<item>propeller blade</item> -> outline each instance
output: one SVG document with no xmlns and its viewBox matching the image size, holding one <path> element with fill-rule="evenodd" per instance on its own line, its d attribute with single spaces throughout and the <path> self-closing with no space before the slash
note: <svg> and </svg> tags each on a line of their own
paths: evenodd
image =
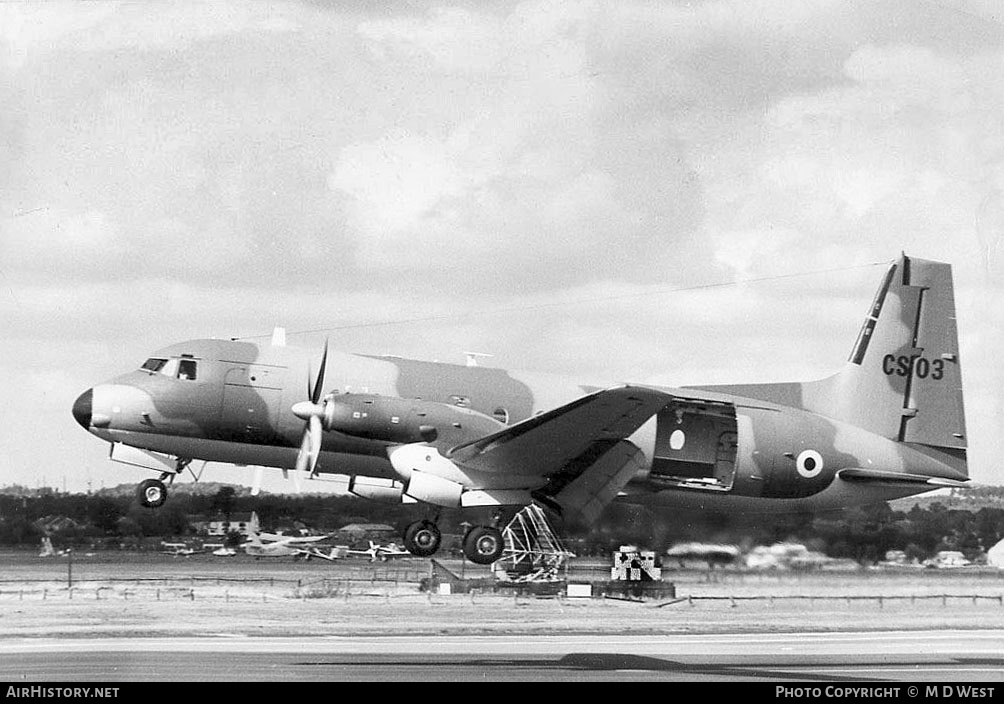
<svg viewBox="0 0 1004 704">
<path fill-rule="evenodd" d="M 311 450 L 310 446 L 311 442 L 311 437 L 308 429 L 304 434 L 301 442 L 301 446 L 297 456 L 296 463 L 294 470 L 294 482 L 299 481 L 299 476 L 307 467 L 310 461 L 310 456 Z"/>
<path fill-rule="evenodd" d="M 319 371 L 312 384 L 309 364 L 308 369 L 307 389 L 309 400 L 295 403 L 291 410 L 295 416 L 307 422 L 297 457 L 293 477 L 297 492 L 301 490 L 301 475 L 305 473 L 308 479 L 314 477 L 322 443 L 323 429 L 321 418 L 324 413 L 324 406 L 318 403 L 320 399 L 323 388 L 328 350 L 328 342 L 326 339 Z"/>
<path fill-rule="evenodd" d="M 260 492 L 263 478 L 264 468 L 263 466 L 258 466 L 255 470 L 251 493 L 254 496 L 258 496 Z"/>
<path fill-rule="evenodd" d="M 316 415 L 311 415 L 309 422 L 310 453 L 309 460 L 309 478 L 315 477 L 316 472 L 316 467 L 321 448 L 322 440 L 322 423 L 320 418 Z"/>
<path fill-rule="evenodd" d="M 322 391 L 326 366 L 326 360 L 328 352 L 328 341 L 326 338 L 322 358 L 322 359 L 319 371 L 315 380 L 313 388 L 310 393 L 310 400 L 316 405 L 320 399 Z"/>
</svg>

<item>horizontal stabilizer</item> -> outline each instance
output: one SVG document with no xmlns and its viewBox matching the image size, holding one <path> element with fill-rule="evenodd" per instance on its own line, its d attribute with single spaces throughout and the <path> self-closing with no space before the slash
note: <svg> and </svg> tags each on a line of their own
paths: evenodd
<svg viewBox="0 0 1004 704">
<path fill-rule="evenodd" d="M 940 477 L 858 468 L 850 468 L 837 471 L 837 476 L 841 479 L 847 481 L 893 484 L 928 484 L 932 489 L 949 487 L 954 488 L 972 486 L 969 482 Z"/>
</svg>

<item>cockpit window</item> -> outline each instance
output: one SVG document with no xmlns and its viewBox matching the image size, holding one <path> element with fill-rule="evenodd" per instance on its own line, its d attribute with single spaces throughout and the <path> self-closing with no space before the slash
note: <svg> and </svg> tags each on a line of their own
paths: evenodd
<svg viewBox="0 0 1004 704">
<path fill-rule="evenodd" d="M 152 373 L 155 373 L 161 370 L 167 362 L 167 359 L 155 358 L 149 358 L 141 367 L 141 369 Z"/>
<path fill-rule="evenodd" d="M 159 373 L 165 376 L 174 378 L 177 374 L 178 364 L 178 359 L 173 358 L 168 360 L 166 364 L 160 369 Z"/>
<path fill-rule="evenodd" d="M 141 367 L 142 370 L 154 374 L 154 373 L 174 378 L 185 380 L 195 380 L 197 376 L 197 361 L 190 359 L 184 359 L 172 358 L 168 359 L 160 358 L 149 358 Z"/>
</svg>

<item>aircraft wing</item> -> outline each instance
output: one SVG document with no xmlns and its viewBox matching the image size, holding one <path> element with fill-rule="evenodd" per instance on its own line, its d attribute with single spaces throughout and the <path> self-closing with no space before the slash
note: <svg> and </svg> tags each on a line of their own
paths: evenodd
<svg viewBox="0 0 1004 704">
<path fill-rule="evenodd" d="M 938 477 L 860 468 L 847 468 L 837 472 L 837 476 L 842 480 L 858 482 L 929 485 L 932 489 L 950 487 L 960 487 L 973 486 L 970 482 Z"/>
<path fill-rule="evenodd" d="M 632 433 L 669 402 L 671 397 L 664 392 L 639 386 L 620 386 L 596 392 L 477 440 L 454 448 L 448 454 L 450 459 L 463 467 L 480 471 L 510 471 L 547 477 L 558 474 L 575 462 L 584 468 L 590 466 L 589 459 L 596 460 Z"/>
<path fill-rule="evenodd" d="M 620 386 L 592 393 L 565 405 L 470 443 L 454 448 L 449 454 L 450 459 L 462 467 L 492 473 L 512 472 L 539 477 L 542 481 L 532 493 L 532 498 L 554 509 L 570 522 L 591 523 L 644 466 L 644 456 L 639 448 L 626 439 L 669 402 L 671 396 L 659 390 L 635 386 Z"/>
</svg>

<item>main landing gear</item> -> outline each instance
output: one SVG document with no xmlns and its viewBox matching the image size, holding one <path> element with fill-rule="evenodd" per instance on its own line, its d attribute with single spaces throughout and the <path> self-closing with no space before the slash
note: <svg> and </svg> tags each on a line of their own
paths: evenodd
<svg viewBox="0 0 1004 704">
<path fill-rule="evenodd" d="M 428 520 L 421 520 L 409 524 L 404 531 L 404 547 L 413 554 L 420 557 L 429 557 L 437 552 L 441 544 L 441 532 L 436 523 Z"/>
<path fill-rule="evenodd" d="M 501 558 L 504 548 L 504 540 L 501 532 L 498 528 L 480 525 L 471 527 L 463 538 L 463 550 L 466 558 L 477 564 L 489 565 Z M 414 555 L 422 557 L 430 557 L 438 551 L 442 541 L 441 531 L 434 521 L 426 519 L 408 524 L 403 535 L 405 548 Z"/>
<path fill-rule="evenodd" d="M 158 479 L 148 479 L 143 481 L 137 486 L 136 493 L 137 499 L 140 505 L 147 508 L 158 508 L 166 502 L 168 493 L 167 488 L 164 482 L 168 481 L 168 485 L 173 484 L 174 478 L 184 470 L 190 463 L 191 459 L 177 458 L 175 472 L 162 472 Z"/>
<path fill-rule="evenodd" d="M 495 527 L 483 526 L 473 526 L 465 535 L 463 541 L 463 550 L 466 557 L 476 564 L 489 565 L 501 558 L 504 548 L 504 541 L 501 531 Z"/>
</svg>

